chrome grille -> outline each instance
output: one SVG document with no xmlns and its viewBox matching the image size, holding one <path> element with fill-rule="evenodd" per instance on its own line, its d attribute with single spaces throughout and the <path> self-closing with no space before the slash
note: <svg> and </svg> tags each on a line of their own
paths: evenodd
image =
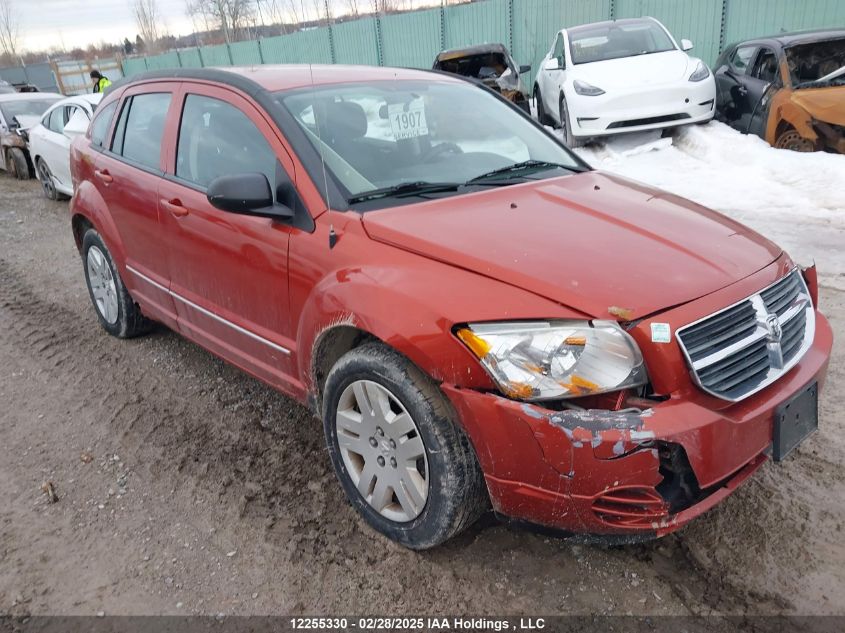
<svg viewBox="0 0 845 633">
<path fill-rule="evenodd" d="M 795 269 L 786 276 L 760 292 L 707 317 L 678 329 L 677 336 L 696 383 L 706 392 L 727 400 L 738 401 L 762 389 L 776 380 L 797 363 L 812 343 L 814 337 L 815 315 L 809 293 L 800 272 Z"/>
</svg>

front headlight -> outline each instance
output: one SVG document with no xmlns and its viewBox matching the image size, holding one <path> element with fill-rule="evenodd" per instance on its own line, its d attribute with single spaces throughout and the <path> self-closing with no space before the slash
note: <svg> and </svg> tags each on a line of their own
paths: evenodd
<svg viewBox="0 0 845 633">
<path fill-rule="evenodd" d="M 574 80 L 573 85 L 576 93 L 580 95 L 589 96 L 598 96 L 606 93 L 605 91 L 584 81 L 578 80 Z"/>
<path fill-rule="evenodd" d="M 710 71 L 706 64 L 700 61 L 699 61 L 697 66 L 694 72 L 689 76 L 689 81 L 696 82 L 701 81 L 705 79 L 710 76 Z"/>
<path fill-rule="evenodd" d="M 610 321 L 559 321 L 555 322 L 523 322 L 470 324 L 455 333 L 480 361 L 505 395 L 522 400 L 543 400 L 575 397 L 618 390 L 646 384 L 647 376 L 640 350 L 634 341 L 617 323 Z"/>
</svg>

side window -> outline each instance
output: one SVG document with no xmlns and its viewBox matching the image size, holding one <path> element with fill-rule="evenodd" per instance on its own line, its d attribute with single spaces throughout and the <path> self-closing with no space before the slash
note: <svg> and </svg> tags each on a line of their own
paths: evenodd
<svg viewBox="0 0 845 633">
<path fill-rule="evenodd" d="M 154 169 L 160 168 L 161 144 L 166 118 L 172 95 L 168 93 L 149 93 L 131 96 L 124 101 L 112 144 L 111 150 L 129 160 Z"/>
<path fill-rule="evenodd" d="M 276 181 L 277 159 L 267 140 L 243 112 L 230 104 L 214 98 L 190 94 L 185 101 L 180 126 L 177 152 L 176 177 L 206 188 L 212 180 L 222 175 L 253 172 L 264 173 L 273 187 Z"/>
<path fill-rule="evenodd" d="M 54 132 L 60 134 L 62 133 L 65 125 L 64 112 L 64 108 L 57 108 L 50 113 L 49 120 L 49 129 Z"/>
<path fill-rule="evenodd" d="M 729 63 L 732 69 L 741 74 L 745 74 L 754 52 L 756 48 L 755 46 L 739 46 L 732 54 L 730 58 Z"/>
<path fill-rule="evenodd" d="M 756 58 L 752 71 L 752 76 L 765 82 L 769 83 L 774 81 L 777 75 L 778 65 L 776 55 L 770 48 L 761 49 Z"/>
<path fill-rule="evenodd" d="M 104 147 L 107 135 L 113 115 L 117 106 L 117 102 L 113 102 L 101 110 L 94 119 L 91 126 L 91 138 L 92 144 L 98 147 Z"/>
</svg>

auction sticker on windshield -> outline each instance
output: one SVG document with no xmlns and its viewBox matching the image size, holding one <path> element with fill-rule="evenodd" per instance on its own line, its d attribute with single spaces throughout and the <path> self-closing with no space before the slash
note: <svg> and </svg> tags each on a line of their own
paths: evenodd
<svg viewBox="0 0 845 633">
<path fill-rule="evenodd" d="M 407 104 L 399 103 L 388 105 L 388 113 L 393 135 L 396 140 L 402 140 L 429 135 L 426 119 L 424 105 L 421 99 Z"/>
</svg>

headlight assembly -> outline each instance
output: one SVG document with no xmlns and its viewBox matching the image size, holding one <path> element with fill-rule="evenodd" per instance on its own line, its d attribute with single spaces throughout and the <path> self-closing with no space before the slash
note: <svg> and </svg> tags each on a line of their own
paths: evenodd
<svg viewBox="0 0 845 633">
<path fill-rule="evenodd" d="M 584 81 L 578 80 L 574 80 L 573 85 L 576 93 L 580 95 L 589 96 L 598 96 L 606 93 L 605 91 Z"/>
<path fill-rule="evenodd" d="M 610 321 L 558 321 L 550 322 L 474 323 L 458 330 L 456 334 L 479 360 L 505 395 L 517 399 L 532 401 L 575 397 L 612 391 L 646 384 L 647 376 L 640 350 L 634 341 L 617 323 Z"/>
<path fill-rule="evenodd" d="M 699 61 L 697 66 L 695 70 L 689 77 L 689 81 L 694 82 L 702 81 L 703 80 L 710 76 L 710 71 L 706 64 L 700 61 Z"/>
</svg>

